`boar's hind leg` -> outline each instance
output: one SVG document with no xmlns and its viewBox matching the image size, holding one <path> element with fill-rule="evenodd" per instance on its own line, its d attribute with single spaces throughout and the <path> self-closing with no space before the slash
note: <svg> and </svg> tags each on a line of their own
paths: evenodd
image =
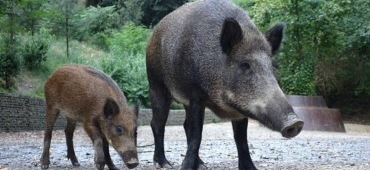
<svg viewBox="0 0 370 170">
<path fill-rule="evenodd" d="M 161 85 L 154 84 L 153 82 L 150 82 L 150 95 L 153 114 L 153 116 L 151 122 L 151 127 L 153 132 L 155 143 L 154 158 L 153 156 L 154 165 L 158 168 L 172 168 L 172 166 L 166 158 L 164 151 L 164 141 L 165 125 L 168 117 L 170 104 L 171 102 L 171 97 L 168 90 L 167 89 L 163 84 Z"/>
<path fill-rule="evenodd" d="M 190 99 L 190 103 L 188 107 L 184 107 L 186 108 L 186 115 L 185 130 L 187 138 L 188 148 L 184 159 L 181 166 L 181 169 L 191 169 L 206 168 L 202 165 L 202 162 L 199 157 L 199 150 L 201 142 L 203 125 L 205 107 L 199 95 L 201 93 L 197 92 L 193 92 Z"/>
<path fill-rule="evenodd" d="M 238 159 L 239 164 L 238 165 L 240 170 L 253 170 L 257 169 L 254 165 L 251 159 L 248 145 L 247 138 L 247 134 L 248 118 L 245 118 L 245 119 L 234 121 L 232 121 L 232 125 L 234 133 L 234 138 L 237 147 L 239 160 Z"/>
<path fill-rule="evenodd" d="M 50 147 L 52 135 L 52 131 L 55 124 L 57 118 L 59 114 L 59 110 L 54 109 L 49 106 L 48 105 L 46 109 L 45 122 L 44 143 L 44 145 L 43 152 L 41 158 L 41 163 L 42 169 L 46 169 L 49 167 L 50 161 Z"/>
<path fill-rule="evenodd" d="M 73 144 L 73 134 L 76 127 L 76 121 L 75 121 L 71 119 L 67 118 L 67 125 L 65 129 L 65 133 L 67 146 L 67 158 L 70 159 L 73 166 L 80 166 L 76 157 Z"/>
<path fill-rule="evenodd" d="M 189 147 L 189 144 L 190 140 L 189 142 L 190 136 L 189 132 L 188 128 L 189 130 L 189 125 L 187 120 L 186 118 L 183 125 L 186 135 L 187 140 L 187 144 Z M 197 155 L 197 159 L 199 166 L 198 170 L 199 169 L 207 169 L 207 167 L 206 167 L 204 162 L 200 159 L 199 155 Z M 189 112 L 190 113 L 191 111 L 189 107 L 184 105 L 184 107 L 187 113 Z"/>
</svg>

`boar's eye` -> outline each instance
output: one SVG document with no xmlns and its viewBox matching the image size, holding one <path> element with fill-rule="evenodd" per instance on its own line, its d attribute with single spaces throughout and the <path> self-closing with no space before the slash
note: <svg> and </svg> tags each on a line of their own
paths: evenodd
<svg viewBox="0 0 370 170">
<path fill-rule="evenodd" d="M 116 134 L 120 136 L 124 134 L 124 130 L 122 126 L 115 126 L 115 128 Z"/>
<path fill-rule="evenodd" d="M 242 61 L 240 64 L 240 68 L 245 71 L 250 69 L 250 65 L 249 62 L 245 61 Z"/>
</svg>

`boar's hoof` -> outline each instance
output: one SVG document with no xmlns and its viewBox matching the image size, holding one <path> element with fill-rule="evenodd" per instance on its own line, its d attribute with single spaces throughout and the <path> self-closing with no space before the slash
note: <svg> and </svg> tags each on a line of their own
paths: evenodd
<svg viewBox="0 0 370 170">
<path fill-rule="evenodd" d="M 110 166 L 109 169 L 110 170 L 119 170 L 119 168 L 117 168 L 117 167 L 113 165 L 114 166 Z M 130 169 L 131 169 L 131 168 L 130 167 Z"/>
<path fill-rule="evenodd" d="M 206 170 L 209 168 L 203 164 L 200 164 L 198 168 L 196 169 L 199 170 Z M 193 170 L 191 169 L 180 167 L 180 169 L 178 170 Z"/>
<path fill-rule="evenodd" d="M 157 162 L 155 160 L 154 165 L 156 169 L 173 169 L 172 165 L 168 162 L 161 165 Z"/>
<path fill-rule="evenodd" d="M 206 167 L 205 164 L 200 164 L 198 168 L 198 170 L 204 170 L 208 169 L 207 165 Z"/>
<path fill-rule="evenodd" d="M 297 119 L 293 121 L 289 124 L 290 125 L 285 126 L 281 131 L 282 136 L 287 138 L 291 138 L 294 137 L 300 133 L 303 127 L 304 123 L 302 120 Z"/>
<path fill-rule="evenodd" d="M 77 162 L 72 162 L 72 165 L 75 166 L 80 166 L 80 164 L 76 161 Z"/>
<path fill-rule="evenodd" d="M 208 169 L 208 168 L 202 160 L 202 158 L 201 160 L 198 156 L 197 170 L 204 170 Z M 194 168 L 189 168 L 189 166 L 185 164 L 189 163 L 184 159 L 184 160 L 179 170 L 191 170 Z"/>
<path fill-rule="evenodd" d="M 100 164 L 96 163 L 96 166 L 98 170 L 104 170 L 104 168 L 105 164 L 103 163 L 104 164 Z"/>
</svg>

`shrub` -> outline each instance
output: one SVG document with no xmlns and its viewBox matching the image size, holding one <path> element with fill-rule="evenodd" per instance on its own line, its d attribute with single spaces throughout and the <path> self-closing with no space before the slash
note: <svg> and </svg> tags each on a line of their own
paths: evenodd
<svg viewBox="0 0 370 170">
<path fill-rule="evenodd" d="M 143 106 L 149 106 L 150 101 L 149 100 L 148 84 L 147 80 L 145 62 L 145 56 L 141 54 L 126 53 L 122 55 L 111 55 L 107 57 L 102 58 L 101 64 L 100 66 L 103 71 L 112 77 L 117 83 L 124 93 L 127 98 L 128 102 L 135 103 L 138 99 Z"/>
<path fill-rule="evenodd" d="M 305 61 L 299 61 L 299 62 L 294 60 L 282 61 L 279 63 L 284 67 L 279 67 L 278 74 L 278 80 L 281 86 L 283 91 L 288 94 L 309 95 L 314 95 L 316 94 L 315 85 L 313 78 L 314 69 L 312 63 L 311 59 L 306 58 Z"/>
<path fill-rule="evenodd" d="M 11 89 L 9 88 L 13 85 L 12 84 L 11 78 L 17 75 L 19 72 L 21 68 L 21 61 L 18 56 L 16 52 L 17 51 L 17 47 L 14 43 L 13 47 L 9 47 L 10 41 L 9 43 L 9 39 L 4 37 L 9 37 L 6 35 L 0 34 L 0 78 L 4 80 L 4 84 L 6 89 Z M 17 42 L 16 40 L 15 43 Z"/>
<path fill-rule="evenodd" d="M 114 32 L 110 38 L 108 38 L 109 45 L 110 47 L 110 51 L 116 55 L 122 54 L 126 52 L 129 52 L 135 54 L 143 54 L 145 53 L 145 49 L 148 37 L 150 36 L 150 30 L 145 28 L 144 26 L 136 25 L 131 22 L 127 22 L 124 26 L 121 31 Z"/>
<path fill-rule="evenodd" d="M 138 26 L 130 22 L 125 24 L 122 30 L 112 33 L 112 36 L 107 39 L 109 43 L 109 47 L 110 51 L 109 56 L 103 58 L 100 66 L 104 72 L 105 72 L 109 75 L 116 81 L 123 91 L 127 98 L 130 103 L 136 102 L 136 100 L 140 100 L 143 106 L 149 106 L 149 97 L 148 86 L 145 63 L 145 52 L 146 42 L 150 34 L 150 30 L 142 26 Z"/>
<path fill-rule="evenodd" d="M 4 79 L 5 83 L 5 88 L 8 89 L 12 86 L 13 82 L 12 82 L 11 78 L 15 76 L 19 73 L 20 69 L 20 62 L 21 64 L 19 57 L 14 53 L 0 53 L 0 74 L 3 79 Z"/>
<path fill-rule="evenodd" d="M 119 27 L 119 14 L 115 10 L 115 6 L 101 7 L 100 6 L 96 7 L 91 6 L 83 10 L 73 18 L 72 23 L 72 37 L 79 40 L 87 41 L 91 41 L 101 37 L 101 35 L 95 36 L 96 34 L 101 33 L 109 32 L 110 29 L 115 29 Z M 98 42 L 102 43 L 100 39 Z"/>
<path fill-rule="evenodd" d="M 21 45 L 21 50 L 20 48 L 21 54 L 20 54 L 23 58 L 24 64 L 27 69 L 32 70 L 36 69 L 40 67 L 41 62 L 46 61 L 47 57 L 46 53 L 47 53 L 53 38 L 46 29 L 40 29 L 40 31 L 32 36 L 26 37 L 24 39 Z"/>
</svg>

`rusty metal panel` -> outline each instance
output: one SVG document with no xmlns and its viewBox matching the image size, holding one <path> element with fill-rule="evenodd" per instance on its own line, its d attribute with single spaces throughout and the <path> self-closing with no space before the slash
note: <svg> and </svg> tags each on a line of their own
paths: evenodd
<svg viewBox="0 0 370 170">
<path fill-rule="evenodd" d="M 341 132 L 346 132 L 339 109 L 322 108 L 318 107 L 293 107 L 293 108 L 296 113 L 298 117 L 304 121 L 304 125 L 303 130 L 316 131 L 320 131 Z"/>
<path fill-rule="evenodd" d="M 323 97 L 321 96 L 310 96 L 292 95 L 286 95 L 287 98 L 289 103 L 293 106 L 308 107 L 327 107 L 326 103 Z"/>
</svg>

